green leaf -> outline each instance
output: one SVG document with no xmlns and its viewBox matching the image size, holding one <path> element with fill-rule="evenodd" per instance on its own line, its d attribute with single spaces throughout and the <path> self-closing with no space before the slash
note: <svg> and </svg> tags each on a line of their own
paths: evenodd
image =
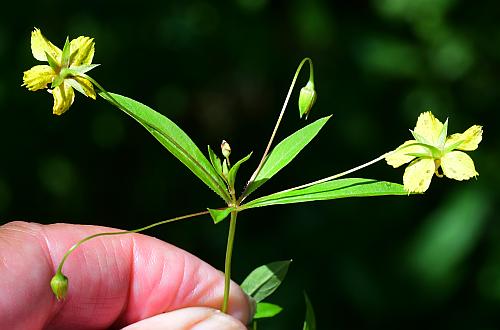
<svg viewBox="0 0 500 330">
<path fill-rule="evenodd" d="M 224 178 L 222 171 L 222 166 L 221 161 L 212 149 L 211 149 L 209 145 L 208 148 L 209 158 L 212 165 L 221 178 L 225 179 Z"/>
<path fill-rule="evenodd" d="M 282 282 L 288 270 L 291 260 L 284 261 L 279 261 L 270 263 L 259 267 L 252 271 L 243 282 L 241 285 L 242 290 L 248 295 L 254 298 L 257 303 L 261 301 L 274 292 Z"/>
<path fill-rule="evenodd" d="M 253 318 L 254 319 L 268 318 L 273 317 L 278 314 L 283 310 L 280 306 L 274 304 L 263 302 L 258 302 L 256 308 L 256 312 Z"/>
<path fill-rule="evenodd" d="M 241 206 L 240 210 L 251 208 L 282 204 L 286 204 L 315 201 L 320 200 L 328 200 L 341 198 L 354 197 L 382 196 L 387 195 L 408 195 L 403 186 L 399 184 L 371 179 L 349 178 L 329 181 L 309 186 L 304 188 L 285 191 L 276 193 L 253 200 Z"/>
<path fill-rule="evenodd" d="M 310 301 L 306 293 L 304 293 L 304 295 L 306 307 L 305 322 L 304 320 L 303 330 L 316 330 L 316 322 L 314 310 Z"/>
<path fill-rule="evenodd" d="M 110 92 L 111 98 L 103 92 L 99 93 L 102 97 L 118 107 L 140 123 L 178 159 L 185 165 L 200 179 L 209 187 L 227 202 L 230 202 L 230 197 L 223 180 L 203 154 L 187 134 L 168 118 L 157 112 L 145 105 L 132 99 L 116 94 Z"/>
<path fill-rule="evenodd" d="M 228 182 L 230 187 L 234 187 L 236 176 L 238 170 L 241 164 L 248 160 L 251 156 L 252 155 L 252 151 L 251 153 L 233 165 L 229 171 L 228 178 Z"/>
<path fill-rule="evenodd" d="M 290 163 L 297 155 L 319 132 L 331 116 L 326 116 L 328 117 L 321 118 L 297 131 L 279 143 L 270 153 L 267 157 L 263 166 L 253 182 L 250 183 L 246 191 L 246 196 L 247 196 L 263 184 L 284 167 Z"/>
<path fill-rule="evenodd" d="M 211 209 L 209 208 L 208 210 L 215 224 L 216 224 L 228 217 L 228 216 L 234 209 L 235 208 L 216 209 Z"/>
</svg>

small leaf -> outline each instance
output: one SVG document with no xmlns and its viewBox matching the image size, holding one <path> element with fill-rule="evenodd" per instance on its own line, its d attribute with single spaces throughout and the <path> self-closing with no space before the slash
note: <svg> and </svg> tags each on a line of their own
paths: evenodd
<svg viewBox="0 0 500 330">
<path fill-rule="evenodd" d="M 268 180 L 284 167 L 289 164 L 308 143 L 315 137 L 330 118 L 332 116 L 326 116 L 328 117 L 321 118 L 297 131 L 279 143 L 271 152 L 267 157 L 263 166 L 253 182 L 250 183 L 246 191 L 246 196 L 247 196 L 254 191 Z"/>
<path fill-rule="evenodd" d="M 228 177 L 228 182 L 230 187 L 234 187 L 236 176 L 238 170 L 241 164 L 248 160 L 251 157 L 252 153 L 252 152 L 245 157 L 232 166 L 229 172 Z"/>
<path fill-rule="evenodd" d="M 259 267 L 252 271 L 243 282 L 241 285 L 242 290 L 248 295 L 254 298 L 257 303 L 261 301 L 274 292 L 282 282 L 288 270 L 291 260 L 284 261 L 279 261 L 270 263 Z"/>
<path fill-rule="evenodd" d="M 254 319 L 268 318 L 273 317 L 278 314 L 283 310 L 280 306 L 274 304 L 263 302 L 259 302 L 258 304 L 257 302 L 256 312 L 253 318 Z"/>
<path fill-rule="evenodd" d="M 227 218 L 230 213 L 234 210 L 234 208 L 216 209 L 211 209 L 209 208 L 208 210 L 215 224 L 216 224 Z"/>
<path fill-rule="evenodd" d="M 208 148 L 209 158 L 212 165 L 217 172 L 220 176 L 221 178 L 225 179 L 222 172 L 222 166 L 221 161 L 212 149 L 211 149 L 209 145 Z"/>
<path fill-rule="evenodd" d="M 306 293 L 304 293 L 304 295 L 306 307 L 305 322 L 304 320 L 303 330 L 316 330 L 316 322 L 314 310 L 310 301 Z"/>
<path fill-rule="evenodd" d="M 240 210 L 251 208 L 274 205 L 316 201 L 321 200 L 328 200 L 341 198 L 354 197 L 382 196 L 389 195 L 409 195 L 402 185 L 394 183 L 369 179 L 351 178 L 328 181 L 303 188 L 285 191 L 276 193 L 253 200 L 241 206 Z"/>
<path fill-rule="evenodd" d="M 102 92 L 99 95 L 110 102 L 135 119 L 142 125 L 164 146 L 178 159 L 185 165 L 200 179 L 209 187 L 228 203 L 231 199 L 226 188 L 226 184 L 203 154 L 187 134 L 173 122 L 166 117 L 143 104 L 127 97 L 112 93 L 107 94 Z"/>
</svg>

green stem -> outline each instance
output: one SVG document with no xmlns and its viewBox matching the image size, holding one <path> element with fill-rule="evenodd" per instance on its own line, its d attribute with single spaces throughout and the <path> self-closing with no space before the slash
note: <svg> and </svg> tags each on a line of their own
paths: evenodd
<svg viewBox="0 0 500 330">
<path fill-rule="evenodd" d="M 238 201 L 240 203 L 247 197 L 248 193 L 248 187 L 256 178 L 263 166 L 266 158 L 269 152 L 277 131 L 282 119 L 293 89 L 296 83 L 296 81 L 301 70 L 306 61 L 308 61 L 310 69 L 309 79 L 314 85 L 314 77 L 312 60 L 309 58 L 304 58 L 299 65 L 296 71 L 286 97 L 280 113 L 266 148 L 260 161 L 256 169 L 247 183 L 245 190 L 241 196 Z"/>
<path fill-rule="evenodd" d="M 221 312 L 227 313 L 229 301 L 230 286 L 231 276 L 231 264 L 233 247 L 236 228 L 237 211 L 231 212 L 230 226 L 228 236 L 227 246 L 226 250 L 225 267 L 225 271 L 224 294 L 224 298 L 222 307 Z"/>
<path fill-rule="evenodd" d="M 124 234 L 133 233 L 137 233 L 157 226 L 172 222 L 194 217 L 210 213 L 207 211 L 202 211 L 196 213 L 190 214 L 169 219 L 157 222 L 153 224 L 137 229 L 128 231 L 112 232 L 99 233 L 88 236 L 81 240 L 75 244 L 66 252 L 61 261 L 57 269 L 57 273 L 62 273 L 62 268 L 66 260 L 72 252 L 76 249 L 82 244 L 94 238 L 101 236 L 107 236 Z"/>
</svg>

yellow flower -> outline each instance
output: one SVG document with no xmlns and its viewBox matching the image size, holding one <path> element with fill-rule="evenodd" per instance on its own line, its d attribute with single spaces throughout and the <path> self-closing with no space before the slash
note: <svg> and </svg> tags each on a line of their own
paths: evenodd
<svg viewBox="0 0 500 330">
<path fill-rule="evenodd" d="M 407 141 L 385 157 L 387 163 L 395 168 L 410 162 L 404 173 L 403 180 L 405 189 L 410 193 L 421 193 L 427 190 L 434 174 L 439 177 L 445 176 L 460 181 L 469 179 L 478 175 L 475 169 L 473 161 L 464 151 L 470 151 L 475 150 L 482 139 L 482 126 L 476 125 L 472 126 L 463 133 L 458 133 L 447 137 L 448 119 L 443 125 L 430 111 L 420 114 L 412 134 L 415 139 Z"/>
<path fill-rule="evenodd" d="M 67 40 L 62 51 L 43 36 L 39 29 L 35 28 L 31 34 L 31 48 L 33 56 L 40 61 L 46 61 L 50 65 L 37 65 L 24 72 L 22 86 L 26 86 L 28 90 L 33 91 L 48 88 L 48 84 L 51 84 L 49 91 L 54 98 L 53 114 L 60 115 L 67 111 L 72 104 L 75 96 L 74 89 L 95 100 L 96 96 L 92 83 L 87 79 L 80 76 L 98 65 L 91 65 L 94 54 L 94 43 L 93 39 L 81 36 L 70 41 Z"/>
</svg>

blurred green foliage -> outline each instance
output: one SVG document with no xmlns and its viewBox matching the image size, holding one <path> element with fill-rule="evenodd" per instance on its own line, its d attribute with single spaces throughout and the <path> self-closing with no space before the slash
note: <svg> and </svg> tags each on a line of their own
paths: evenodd
<svg viewBox="0 0 500 330">
<path fill-rule="evenodd" d="M 236 160 L 253 151 L 261 155 L 295 68 L 302 57 L 310 56 L 315 63 L 318 99 L 310 121 L 333 112 L 334 117 L 317 139 L 287 168 L 263 188 L 261 194 L 324 177 L 367 161 L 406 141 L 419 113 L 431 109 L 438 118 L 450 117 L 450 132 L 461 132 L 473 124 L 485 125 L 484 141 L 472 155 L 481 176 L 466 183 L 435 178 L 429 191 L 422 196 L 346 200 L 253 210 L 240 216 L 234 255 L 234 279 L 240 282 L 251 269 L 274 260 L 294 259 L 288 277 L 272 301 L 286 307 L 279 317 L 261 325 L 263 329 L 297 329 L 302 323 L 303 307 L 302 290 L 307 291 L 315 307 L 319 329 L 453 328 L 458 329 L 497 328 L 500 320 L 500 226 L 494 210 L 498 203 L 500 130 L 498 126 L 500 39 L 498 20 L 500 5 L 494 2 L 470 2 L 451 0 L 388 0 L 360 2 L 238 0 L 221 3 L 210 1 L 112 1 L 88 3 L 48 1 L 11 2 L 0 11 L 0 142 L 0 222 L 20 220 L 98 224 L 131 230 L 155 221 L 223 204 L 141 128 L 103 101 L 94 102 L 79 95 L 69 112 L 59 118 L 51 114 L 52 98 L 42 92 L 32 93 L 21 87 L 22 72 L 35 64 L 29 45 L 30 32 L 35 25 L 51 40 L 61 46 L 66 36 L 90 35 L 96 39 L 95 62 L 103 65 L 91 73 L 106 89 L 140 100 L 173 119 L 190 134 L 203 151 L 207 143 L 216 148 L 222 139 L 229 140 Z M 207 218 L 169 225 L 148 233 L 183 247 L 222 269 L 227 222 L 216 226 Z M 402 170 L 379 164 L 356 176 L 402 182 Z M 281 139 L 302 125 L 292 107 L 280 132 Z M 248 177 L 258 161 L 257 157 L 240 169 L 240 175 Z"/>
</svg>

